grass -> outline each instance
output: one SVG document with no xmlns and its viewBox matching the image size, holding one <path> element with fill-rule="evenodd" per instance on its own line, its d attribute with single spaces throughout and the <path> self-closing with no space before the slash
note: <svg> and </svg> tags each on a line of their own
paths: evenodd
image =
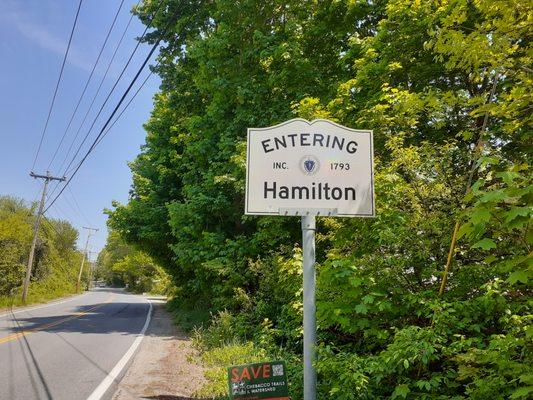
<svg viewBox="0 0 533 400">
<path fill-rule="evenodd" d="M 43 303 L 60 298 L 76 294 L 76 290 L 75 285 L 59 285 L 52 280 L 45 280 L 38 283 L 31 283 L 28 291 L 28 295 L 26 303 L 23 303 L 21 297 L 21 289 L 14 292 L 12 297 L 4 295 L 0 296 L 0 309 L 9 309 L 7 308 Z"/>
<path fill-rule="evenodd" d="M 211 315 L 209 311 L 199 308 L 184 307 L 175 297 L 167 302 L 167 309 L 173 316 L 174 323 L 184 332 L 190 333 L 206 325 L 211 320 Z"/>
<path fill-rule="evenodd" d="M 196 394 L 197 396 L 208 397 L 213 397 L 220 400 L 225 399 L 229 399 L 228 394 L 228 377 L 227 368 L 230 366 L 263 361 L 267 356 L 264 350 L 256 348 L 252 342 L 244 343 L 240 343 L 236 342 L 232 344 L 228 344 L 205 351 L 201 355 L 202 362 L 206 368 L 205 376 L 207 382 Z"/>
</svg>

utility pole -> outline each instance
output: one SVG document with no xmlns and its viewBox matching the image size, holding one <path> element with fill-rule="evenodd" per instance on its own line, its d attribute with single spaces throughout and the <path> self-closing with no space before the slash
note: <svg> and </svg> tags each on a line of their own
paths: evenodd
<svg viewBox="0 0 533 400">
<path fill-rule="evenodd" d="M 98 229 L 89 227 L 83 227 L 84 230 L 85 228 L 88 232 L 87 238 L 86 242 L 83 256 L 79 272 L 77 281 L 76 290 L 79 291 L 80 287 L 82 273 L 85 260 L 86 256 L 87 257 L 89 241 L 91 236 L 96 232 L 98 231 Z"/>
<path fill-rule="evenodd" d="M 40 203 L 37 216 L 34 227 L 34 233 L 29 256 L 26 272 L 26 274 L 23 285 L 22 298 L 22 302 L 25 303 L 27 298 L 28 289 L 31 277 L 34 255 L 37 240 L 41 217 L 42 217 L 44 205 L 46 199 L 46 195 L 49 182 L 53 180 L 64 181 L 66 180 L 66 177 L 57 177 L 51 176 L 48 170 L 46 175 L 42 175 L 36 174 L 31 170 L 30 176 L 36 179 L 44 179 L 44 186 Z"/>
<path fill-rule="evenodd" d="M 88 252 L 89 270 L 88 282 L 87 287 L 89 291 L 91 288 L 91 284 L 93 281 L 94 272 L 95 268 L 95 264 L 94 263 L 90 261 L 90 257 L 92 254 L 96 254 L 99 252 L 88 251 Z"/>
</svg>

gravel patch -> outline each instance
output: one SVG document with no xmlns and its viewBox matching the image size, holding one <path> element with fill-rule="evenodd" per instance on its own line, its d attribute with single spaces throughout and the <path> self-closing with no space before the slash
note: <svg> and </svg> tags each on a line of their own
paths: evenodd
<svg viewBox="0 0 533 400">
<path fill-rule="evenodd" d="M 152 299 L 153 311 L 152 320 L 139 349 L 112 398 L 114 400 L 148 399 L 155 400 L 191 400 L 200 399 L 193 394 L 205 384 L 203 369 L 199 362 L 197 351 L 192 346 L 190 338 L 176 327 L 173 322 L 172 317 L 165 309 L 165 301 L 160 299 Z"/>
</svg>

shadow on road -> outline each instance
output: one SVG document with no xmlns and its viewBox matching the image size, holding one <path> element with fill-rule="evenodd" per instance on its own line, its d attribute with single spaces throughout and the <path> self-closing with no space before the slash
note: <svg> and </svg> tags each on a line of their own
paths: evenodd
<svg viewBox="0 0 533 400">
<path fill-rule="evenodd" d="M 15 333 L 34 330 L 53 333 L 70 332 L 100 334 L 118 333 L 126 335 L 134 334 L 138 334 L 144 324 L 148 307 L 148 303 L 111 302 L 86 305 L 76 307 L 73 313 L 52 316 L 32 317 L 17 317 L 18 326 L 11 328 L 11 332 Z"/>
</svg>

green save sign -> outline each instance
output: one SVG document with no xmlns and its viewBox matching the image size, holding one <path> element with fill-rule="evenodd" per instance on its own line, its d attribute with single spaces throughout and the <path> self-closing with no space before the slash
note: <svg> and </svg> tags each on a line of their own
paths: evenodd
<svg viewBox="0 0 533 400">
<path fill-rule="evenodd" d="M 233 366 L 228 369 L 228 375 L 230 399 L 237 400 L 290 400 L 288 393 L 288 388 L 284 361 L 274 361 L 270 362 L 257 363 L 238 366 Z"/>
</svg>

